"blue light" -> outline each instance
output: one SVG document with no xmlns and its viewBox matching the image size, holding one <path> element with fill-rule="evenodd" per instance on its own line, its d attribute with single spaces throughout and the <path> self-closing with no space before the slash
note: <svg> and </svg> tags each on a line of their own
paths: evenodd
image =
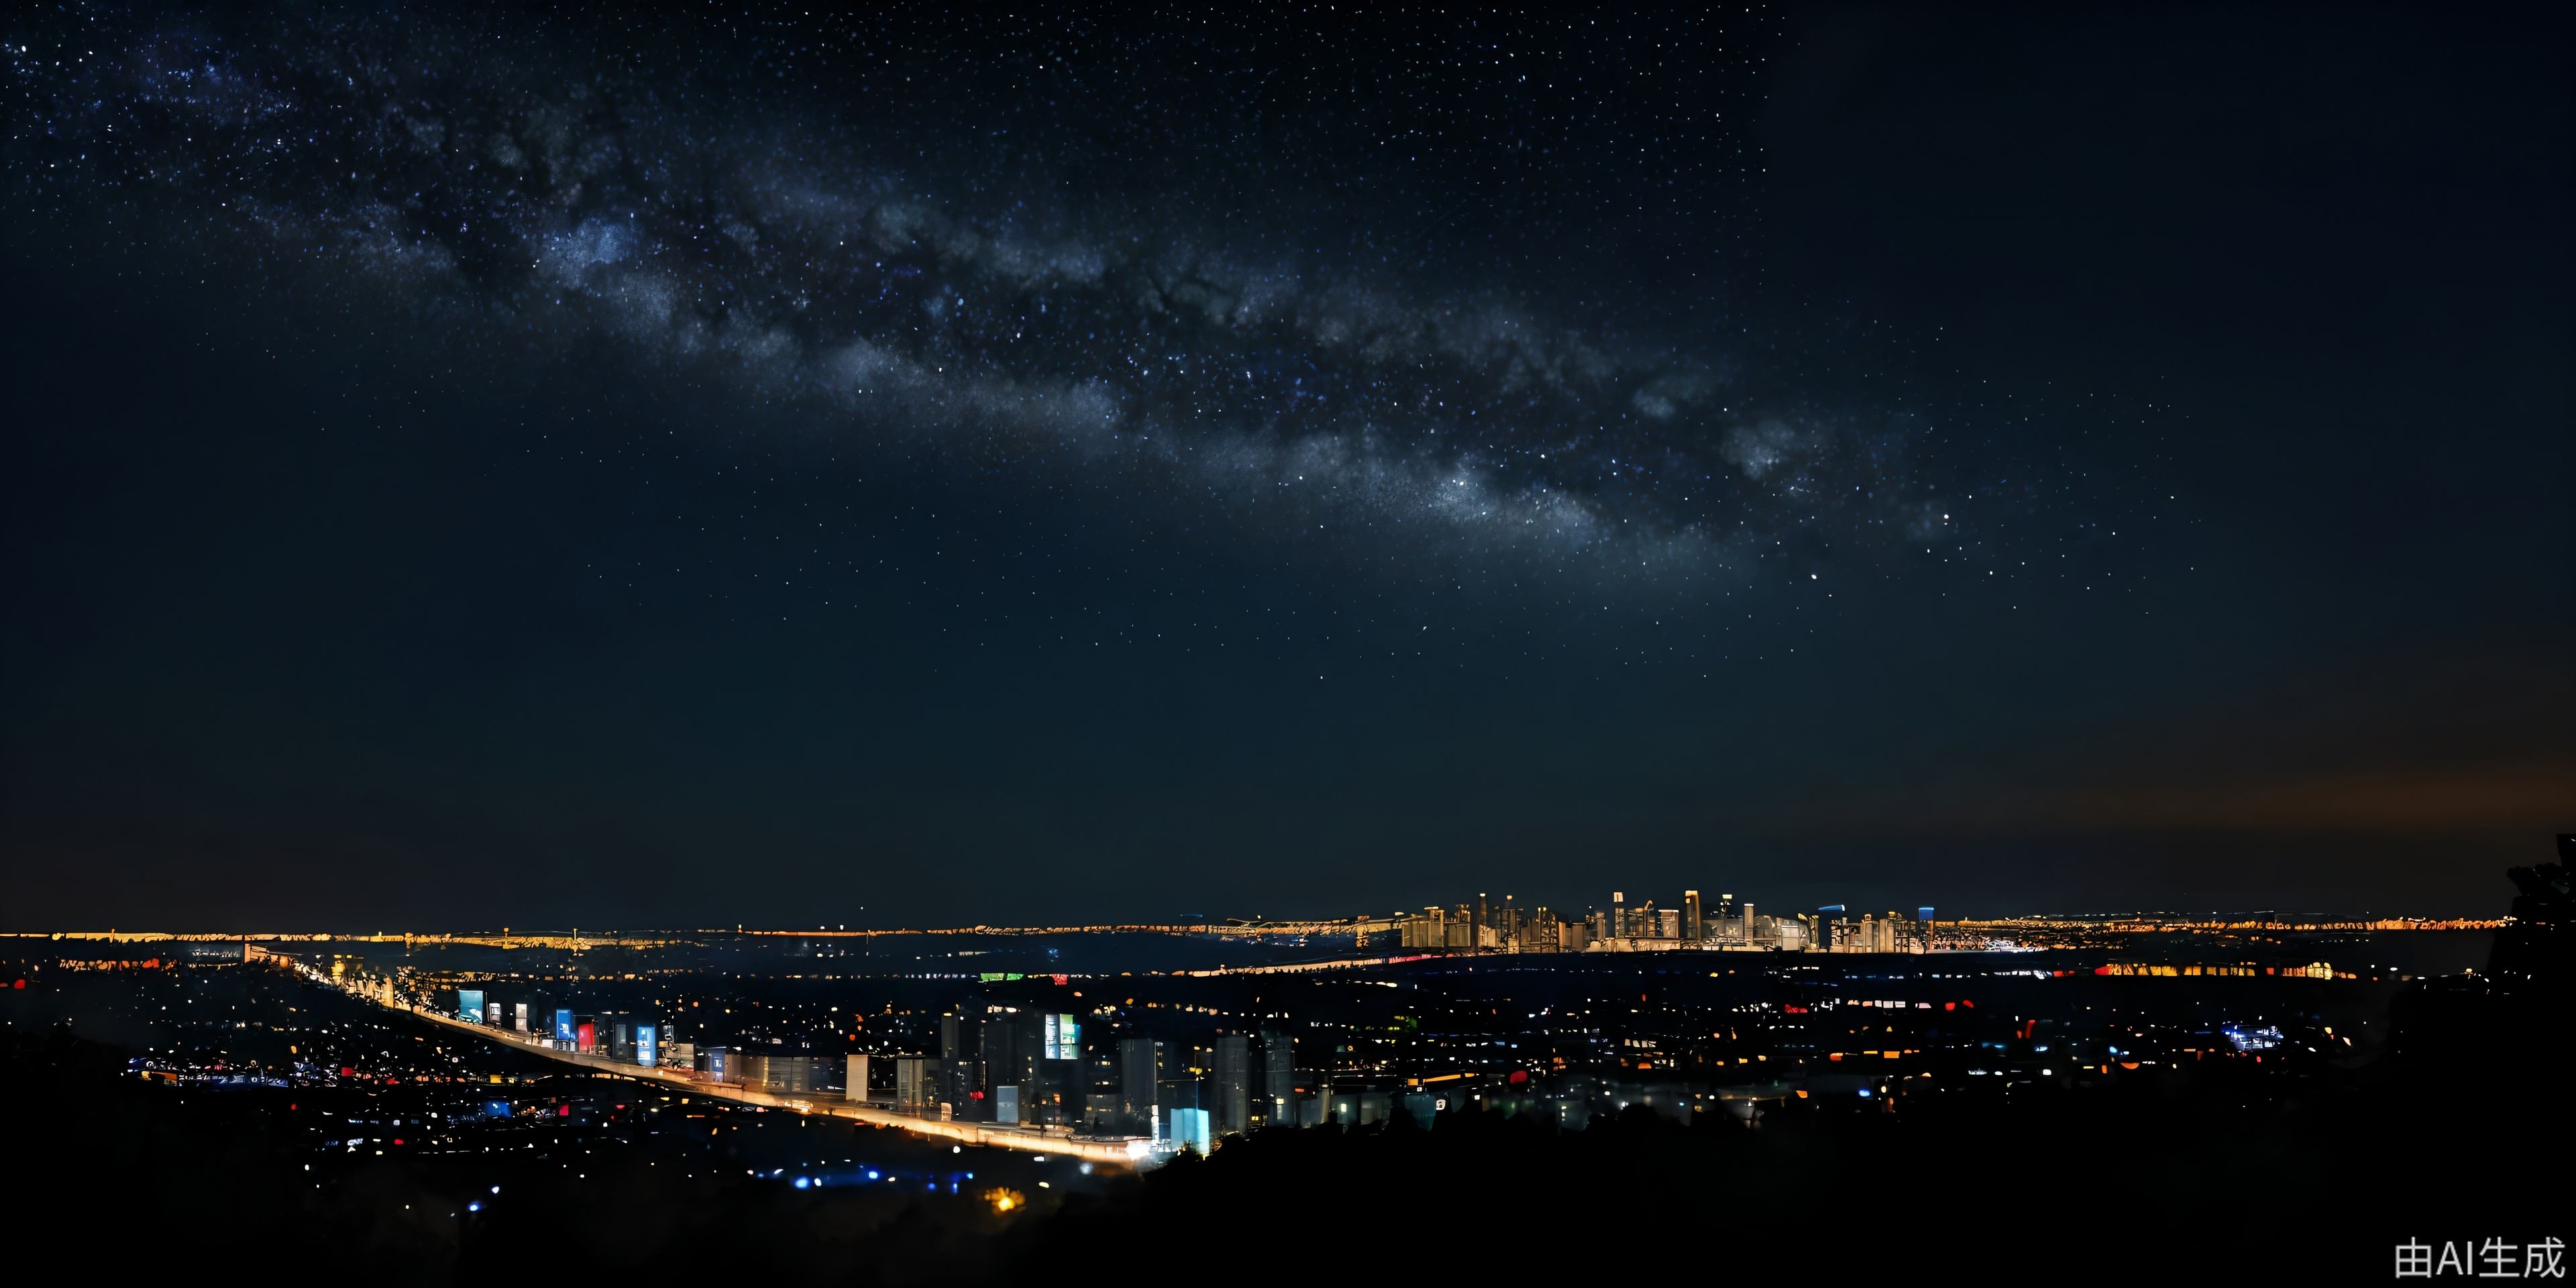
<svg viewBox="0 0 2576 1288">
<path fill-rule="evenodd" d="M 808 1188 L 810 1184 L 809 1178 L 801 1176 L 794 1181 L 794 1187 L 799 1190 L 803 1190 Z"/>
<path fill-rule="evenodd" d="M 867 1172 L 867 1179 L 871 1180 L 875 1180 L 879 1179 L 879 1172 L 872 1170 Z"/>
<path fill-rule="evenodd" d="M 1872 1091 L 1867 1088 L 1861 1088 L 1858 1092 L 1859 1096 L 1866 1098 L 1872 1096 Z"/>
<path fill-rule="evenodd" d="M 469 1203 L 468 1212 L 480 1212 L 481 1206 L 479 1201 Z"/>
</svg>

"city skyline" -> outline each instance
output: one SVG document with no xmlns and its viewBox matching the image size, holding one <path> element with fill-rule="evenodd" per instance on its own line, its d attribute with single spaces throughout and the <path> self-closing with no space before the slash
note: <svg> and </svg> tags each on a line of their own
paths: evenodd
<svg viewBox="0 0 2576 1288">
<path fill-rule="evenodd" d="M 294 2 L 76 2 L 0 11 L 0 1154 L 30 1179 L 7 1211 L 74 1287 L 291 1273 L 410 1288 L 528 1279 L 905 1288 L 1127 1281 L 1612 1280 L 2565 1280 L 2576 996 L 2576 5 L 1749 3 L 1566 6 Z"/>
</svg>

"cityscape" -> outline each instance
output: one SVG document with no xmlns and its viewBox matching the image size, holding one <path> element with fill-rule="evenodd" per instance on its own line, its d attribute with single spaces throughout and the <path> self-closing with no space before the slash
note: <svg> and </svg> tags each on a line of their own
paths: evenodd
<svg viewBox="0 0 2576 1288">
<path fill-rule="evenodd" d="M 21 1277 L 485 1286 L 531 1278 L 781 1288 L 1412 1283 L 2392 1282 L 2568 1278 L 2576 730 L 2576 6 L 1721 3 L 1704 5 L 618 4 L 60 2 L 0 10 L 0 1143 Z"/>
<path fill-rule="evenodd" d="M 1893 1113 L 1912 1100 L 2169 1075 L 2211 1061 L 2334 1062 L 2391 1045 L 2390 999 L 2427 979 L 2477 969 L 2467 946 L 2536 930 L 2532 913 L 2482 920 L 2095 917 L 1944 924 L 1930 908 L 1854 916 L 1839 905 L 1775 918 L 1728 894 L 1666 908 L 1620 893 L 1578 917 L 1489 898 L 1382 918 L 1209 927 L 545 934 L 257 935 L 73 932 L 33 935 L 60 971 L 170 970 L 240 965 L 284 971 L 305 984 L 559 1064 L 740 1104 L 839 1117 L 945 1139 L 1144 1168 L 1268 1128 L 1367 1127 L 1403 1117 L 1426 1129 L 1453 1108 L 1535 1116 L 1568 1129 L 1639 1104 L 1684 1121 L 1714 1112 L 1744 1123 L 1831 1095 Z M 288 1087 L 381 1076 L 312 1052 L 276 1064 L 192 1063 L 174 1050 L 136 1062 L 144 1076 L 176 1084 L 210 1077 Z M 2127 980 L 2243 980 L 2260 1002 L 2224 1015 L 2145 993 L 2078 1019 Z M 1148 936 L 1204 964 L 1111 972 L 1067 963 L 1118 959 Z M 1676 953 L 1631 967 L 1629 953 Z"/>
<path fill-rule="evenodd" d="M 2234 1148 L 2285 1114 L 2382 1116 L 2393 1097 L 2433 1096 L 2461 1115 L 2456 1085 L 2565 1068 L 2569 834 L 2554 861 L 2513 870 L 2509 913 L 2487 920 L 2124 914 L 1961 923 L 1908 912 L 1762 914 L 1753 901 L 1683 891 L 1672 908 L 1626 890 L 1576 916 L 1490 897 L 1390 916 L 1145 927 L 368 933 L 40 932 L 0 940 L 10 979 L 0 1006 L 16 1056 L 96 1050 L 91 1098 L 118 1080 L 150 1099 L 125 1113 L 209 1112 L 258 1143 L 243 1184 L 313 1221 L 408 1194 L 397 1230 L 372 1213 L 367 1246 L 465 1266 L 501 1263 L 563 1221 L 591 1236 L 643 1192 L 719 1247 L 705 1223 L 778 1202 L 935 1205 L 934 1226 L 1000 1222 L 1045 1247 L 1139 1202 L 1128 1186 L 1242 1160 L 1246 1177 L 1387 1162 L 1283 1156 L 1289 1140 L 1430 1153 L 1518 1149 L 1538 1167 L 1555 1139 L 1615 1156 L 1673 1141 L 1747 1164 L 1741 1140 L 1847 1152 L 1838 1166 L 1882 1167 L 1877 1150 L 2008 1148 L 2023 1166 L 2066 1166 L 2100 1142 L 2047 1140 L 2046 1132 L 2151 1117 L 2205 1148 Z M 2288 1214 L 2374 1202 L 2323 1180 L 2315 1194 L 2262 1199 Z M 2472 1212 L 2518 1212 L 2507 1192 L 2451 1178 Z M 2365 1139 L 2300 1162 L 2302 1168 L 2378 1157 Z M 2279 1164 L 2240 1160 L 2249 1173 L 2255 1199 L 2284 1180 Z M 1915 1201 L 1898 1225 L 1957 1216 L 1952 1204 Z M 947 1264 L 982 1275 L 1016 1263 L 997 1253 Z M 1511 1187 L 1571 1202 L 1551 1180 Z M 1793 1152 L 1763 1169 L 1814 1167 Z"/>
</svg>

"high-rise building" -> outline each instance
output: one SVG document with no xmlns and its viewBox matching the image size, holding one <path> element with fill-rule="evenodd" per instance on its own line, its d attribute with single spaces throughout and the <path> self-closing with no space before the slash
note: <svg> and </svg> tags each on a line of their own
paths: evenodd
<svg viewBox="0 0 2576 1288">
<path fill-rule="evenodd" d="M 1628 925 L 1627 912 L 1624 902 L 1624 892 L 1614 890 L 1607 934 L 1611 937 L 1624 937 L 1632 933 Z"/>
<path fill-rule="evenodd" d="M 1046 1055 L 1046 1033 L 1041 1015 L 1023 1013 L 1015 1017 L 1013 1028 L 1016 1045 L 1010 1080 L 1026 1088 L 1042 1080 Z M 1024 1091 L 1024 1103 L 1030 1098 Z M 993 1058 L 988 1050 L 987 1061 Z"/>
<path fill-rule="evenodd" d="M 1159 1084 L 1166 1076 L 1166 1052 L 1163 1042 L 1144 1038 L 1122 1038 L 1119 1043 L 1120 1076 L 1118 1081 L 1125 1113 L 1148 1120 L 1154 1116 Z"/>
<path fill-rule="evenodd" d="M 1831 951 L 1846 944 L 1848 919 L 1846 906 L 1842 904 L 1820 906 L 1814 917 L 1815 928 L 1809 947 L 1811 951 Z"/>
<path fill-rule="evenodd" d="M 1549 952 L 1560 951 L 1564 948 L 1557 918 L 1549 907 L 1541 905 L 1532 910 L 1519 935 L 1520 950 L 1526 952 Z"/>
<path fill-rule="evenodd" d="M 898 1109 L 913 1112 L 925 1111 L 938 1103 L 935 1067 L 938 1062 L 924 1056 L 897 1056 L 896 1061 L 896 1101 Z"/>
<path fill-rule="evenodd" d="M 870 1056 L 863 1054 L 853 1054 L 845 1057 L 844 1096 L 850 1102 L 864 1102 L 868 1097 L 869 1086 Z"/>
<path fill-rule="evenodd" d="M 935 1075 L 939 1088 L 932 1097 L 933 1102 L 950 1105 L 952 1116 L 981 1121 L 987 1114 L 987 1064 L 980 1059 L 967 1058 L 954 1061 L 936 1062 Z"/>
<path fill-rule="evenodd" d="M 1254 1107 L 1256 1126 L 1293 1125 L 1295 1121 L 1295 1061 L 1293 1040 L 1286 1032 L 1265 1029 L 1260 1035 L 1258 1090 Z"/>
<path fill-rule="evenodd" d="M 1685 890 L 1684 898 L 1682 938 L 1688 942 L 1696 944 L 1705 938 L 1700 893 L 1696 890 Z"/>
<path fill-rule="evenodd" d="M 1242 1034 L 1228 1034 L 1217 1038 L 1213 1071 L 1213 1130 L 1219 1135 L 1249 1131 L 1252 1087 L 1251 1053 L 1248 1039 Z"/>
<path fill-rule="evenodd" d="M 1170 1113 L 1170 1124 L 1166 1138 L 1176 1146 L 1190 1148 L 1204 1156 L 1212 1147 L 1210 1114 L 1205 1109 L 1175 1108 Z"/>
<path fill-rule="evenodd" d="M 1447 917 L 1444 911 L 1436 906 L 1426 906 L 1420 914 L 1404 918 L 1400 927 L 1399 946 L 1409 949 L 1440 949 L 1448 946 Z"/>
<path fill-rule="evenodd" d="M 1157 1085 L 1155 1131 L 1157 1139 L 1177 1144 L 1179 1138 L 1174 1128 L 1176 1117 L 1183 1113 L 1197 1113 L 1201 1131 L 1206 1129 L 1207 1117 L 1205 1085 L 1184 1071 L 1182 1076 L 1165 1078 Z"/>
<path fill-rule="evenodd" d="M 978 1024 L 978 1042 L 985 1070 L 985 1091 L 1000 1085 L 1020 1083 L 1025 1080 L 1018 1059 L 1018 1027 L 1011 1016 L 995 1014 L 982 1018 Z"/>
</svg>

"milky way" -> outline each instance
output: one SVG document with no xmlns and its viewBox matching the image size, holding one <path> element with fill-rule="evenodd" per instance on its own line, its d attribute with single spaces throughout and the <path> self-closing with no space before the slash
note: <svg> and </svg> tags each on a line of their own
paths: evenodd
<svg viewBox="0 0 2576 1288">
<path fill-rule="evenodd" d="M 84 20 L 16 36 L 7 52 L 18 117 L 9 166 L 22 197 L 66 211 L 101 202 L 149 203 L 266 257 L 365 284 L 441 320 L 541 347 L 591 344 L 644 373 L 677 372 L 867 443 L 893 439 L 975 463 L 1068 462 L 1158 503 L 1214 506 L 1246 541 L 1286 528 L 1334 531 L 1387 551 L 1595 558 L 1616 569 L 1747 574 L 1784 545 L 1859 551 L 1984 548 L 2049 490 L 2010 460 L 1982 460 L 1964 477 L 1921 410 L 1798 380 L 1721 325 L 1620 308 L 1624 287 L 1509 264 L 1480 281 L 1285 218 L 1211 219 L 1181 175 L 1166 203 L 1151 189 L 1151 139 L 979 156 L 971 131 L 928 132 L 902 106 L 765 73 L 761 42 L 714 73 L 680 74 L 650 33 L 557 32 L 368 17 L 301 21 L 259 40 L 149 20 Z M 873 64 L 880 81 L 934 69 L 928 58 Z M 765 38 L 790 54 L 811 49 L 791 29 Z M 1089 169 L 1123 176 L 1117 185 L 1073 180 Z"/>
</svg>

